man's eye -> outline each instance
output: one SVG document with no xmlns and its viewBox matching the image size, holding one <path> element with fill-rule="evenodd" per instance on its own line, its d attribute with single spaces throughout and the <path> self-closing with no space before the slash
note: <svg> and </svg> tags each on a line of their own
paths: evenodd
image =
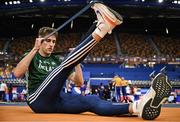
<svg viewBox="0 0 180 122">
<path fill-rule="evenodd" d="M 54 43 L 56 43 L 56 40 L 51 41 Z"/>
<path fill-rule="evenodd" d="M 50 42 L 52 40 L 48 39 L 47 38 L 47 42 Z"/>
</svg>

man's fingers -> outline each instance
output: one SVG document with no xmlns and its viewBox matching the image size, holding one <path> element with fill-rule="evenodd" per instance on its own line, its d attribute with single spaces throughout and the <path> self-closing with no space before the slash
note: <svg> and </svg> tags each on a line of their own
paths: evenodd
<svg viewBox="0 0 180 122">
<path fill-rule="evenodd" d="M 41 44 L 44 39 L 45 38 L 36 38 L 36 39 L 35 43 L 34 48 L 38 50 L 40 48 Z"/>
<path fill-rule="evenodd" d="M 45 39 L 43 38 L 36 38 L 36 42 L 42 43 L 41 42 Z"/>
</svg>

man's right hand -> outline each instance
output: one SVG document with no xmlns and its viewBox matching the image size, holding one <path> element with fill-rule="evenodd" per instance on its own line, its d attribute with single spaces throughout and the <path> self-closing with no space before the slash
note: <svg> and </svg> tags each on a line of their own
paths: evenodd
<svg viewBox="0 0 180 122">
<path fill-rule="evenodd" d="M 35 44 L 33 49 L 35 50 L 39 50 L 39 49 L 41 45 L 41 43 L 44 38 L 36 38 Z"/>
</svg>

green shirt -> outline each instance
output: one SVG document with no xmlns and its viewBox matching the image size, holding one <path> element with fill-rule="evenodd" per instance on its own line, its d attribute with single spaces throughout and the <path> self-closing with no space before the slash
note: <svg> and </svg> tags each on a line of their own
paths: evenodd
<svg viewBox="0 0 180 122">
<path fill-rule="evenodd" d="M 59 58 L 57 57 L 59 56 L 56 56 L 52 54 L 52 55 L 48 57 L 44 57 L 42 56 L 38 53 L 36 53 L 30 64 L 28 72 L 28 89 L 30 94 L 34 92 L 37 89 L 47 76 L 47 74 L 59 65 L 60 65 L 61 62 Z"/>
</svg>

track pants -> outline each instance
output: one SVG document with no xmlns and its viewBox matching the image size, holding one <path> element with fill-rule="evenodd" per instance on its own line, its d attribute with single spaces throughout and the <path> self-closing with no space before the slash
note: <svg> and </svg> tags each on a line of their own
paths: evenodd
<svg viewBox="0 0 180 122">
<path fill-rule="evenodd" d="M 117 115 L 130 113 L 128 111 L 129 104 L 117 104 L 115 105 L 110 102 L 109 102 L 102 100 L 96 96 L 84 96 L 61 93 L 60 95 L 60 91 L 62 90 L 64 84 L 70 73 L 74 68 L 76 65 L 82 62 L 90 51 L 97 43 L 93 38 L 91 34 L 87 36 L 85 36 L 85 39 L 68 55 L 60 65 L 49 73 L 37 90 L 28 97 L 28 104 L 33 111 L 37 113 L 72 113 L 76 114 L 89 111 L 100 115 L 108 116 Z M 92 33 L 92 28 L 95 29 L 95 24 L 88 33 Z"/>
</svg>

